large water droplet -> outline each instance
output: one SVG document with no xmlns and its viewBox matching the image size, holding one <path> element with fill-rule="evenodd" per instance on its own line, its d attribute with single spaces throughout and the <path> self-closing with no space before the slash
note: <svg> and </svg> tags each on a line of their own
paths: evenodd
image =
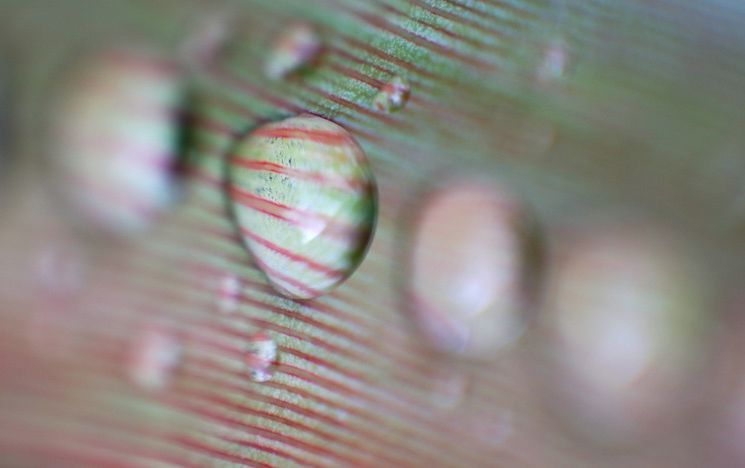
<svg viewBox="0 0 745 468">
<path fill-rule="evenodd" d="M 533 255 L 536 237 L 520 204 L 504 192 L 489 185 L 474 183 L 458 183 L 432 193 L 421 208 L 411 247 L 410 271 L 408 293 L 411 309 L 425 334 L 437 349 L 470 355 L 487 355 L 513 343 L 522 333 L 533 293 L 532 287 L 535 283 Z"/>
<path fill-rule="evenodd" d="M 400 76 L 396 76 L 383 87 L 375 97 L 373 101 L 373 105 L 376 110 L 383 112 L 393 112 L 402 109 L 407 103 L 410 97 L 411 89 L 409 82 L 404 78 Z"/>
<path fill-rule="evenodd" d="M 84 215 L 100 225 L 122 233 L 141 231 L 169 204 L 174 194 L 173 167 L 175 163 L 178 143 L 181 100 L 183 96 L 180 69 L 171 62 L 148 52 L 137 50 L 109 50 L 92 58 L 75 73 L 62 95 L 55 116 L 51 150 L 62 173 L 64 188 Z"/>
<path fill-rule="evenodd" d="M 287 26 L 275 40 L 265 63 L 265 75 L 271 79 L 280 79 L 311 64 L 321 52 L 323 47 L 321 39 L 315 28 L 306 23 L 297 23 Z"/>
<path fill-rule="evenodd" d="M 274 340 L 265 332 L 257 332 L 250 337 L 247 351 L 246 364 L 248 365 L 250 378 L 256 382 L 266 382 L 272 378 L 277 364 L 277 346 Z"/>
<path fill-rule="evenodd" d="M 162 390 L 168 386 L 182 358 L 183 350 L 178 338 L 173 334 L 160 327 L 148 327 L 136 338 L 132 345 L 127 366 L 127 372 L 130 379 L 137 385 L 146 390 L 153 391 Z"/>
<path fill-rule="evenodd" d="M 264 272 L 275 289 L 289 297 L 301 299 L 313 298 L 329 292 L 350 276 L 362 259 L 372 235 L 377 210 L 376 191 L 368 163 L 362 151 L 347 131 L 332 122 L 316 116 L 305 114 L 260 127 L 238 143 L 232 154 L 229 179 L 230 199 L 240 232 L 256 263 Z"/>
<path fill-rule="evenodd" d="M 705 278 L 700 275 L 686 249 L 677 244 L 675 239 L 645 229 L 617 226 L 580 234 L 561 249 L 549 289 L 547 318 L 552 327 L 556 349 L 558 386 L 550 386 L 560 390 L 563 403 L 559 408 L 570 411 L 566 417 L 592 438 L 614 443 L 644 434 L 681 412 L 686 389 L 690 389 L 690 372 L 698 365 L 712 320 L 707 317 Z"/>
<path fill-rule="evenodd" d="M 230 313 L 235 311 L 239 305 L 241 290 L 241 283 L 240 279 L 237 275 L 229 274 L 221 278 L 219 283 L 218 290 L 217 304 L 220 311 L 224 313 Z"/>
</svg>

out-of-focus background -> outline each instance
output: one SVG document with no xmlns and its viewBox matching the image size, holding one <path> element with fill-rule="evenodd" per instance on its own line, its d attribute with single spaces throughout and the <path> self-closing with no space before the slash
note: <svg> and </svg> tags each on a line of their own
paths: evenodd
<svg viewBox="0 0 745 468">
<path fill-rule="evenodd" d="M 732 0 L 277 0 L 64 0 L 0 0 L 0 466 L 274 466 L 745 467 L 745 3 Z"/>
</svg>

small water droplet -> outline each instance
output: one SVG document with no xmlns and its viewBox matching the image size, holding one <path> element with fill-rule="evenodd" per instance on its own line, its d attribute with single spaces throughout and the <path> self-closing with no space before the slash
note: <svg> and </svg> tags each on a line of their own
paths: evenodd
<svg viewBox="0 0 745 468">
<path fill-rule="evenodd" d="M 470 429 L 475 438 L 485 445 L 493 447 L 503 446 L 512 435 L 514 431 L 512 411 L 503 411 L 496 415 L 475 415 L 473 420 L 470 425 Z"/>
<path fill-rule="evenodd" d="M 549 83 L 563 78 L 569 66 L 570 59 L 568 50 L 568 46 L 563 39 L 557 38 L 550 41 L 544 48 L 542 58 L 536 71 L 536 79 L 541 83 Z"/>
<path fill-rule="evenodd" d="M 205 68 L 218 61 L 221 56 L 225 51 L 230 40 L 234 37 L 237 27 L 236 23 L 239 16 L 237 12 L 227 9 L 223 9 L 207 15 L 197 29 L 184 43 L 182 50 L 182 54 L 186 63 L 193 68 Z"/>
<path fill-rule="evenodd" d="M 408 281 L 408 296 L 413 314 L 428 339 L 438 349 L 471 356 L 488 355 L 515 342 L 522 333 L 527 318 L 525 312 L 534 300 L 538 261 L 534 258 L 538 238 L 523 207 L 513 197 L 491 185 L 468 182 L 453 184 L 437 191 L 427 198 L 419 213 L 411 247 L 410 270 Z"/>
<path fill-rule="evenodd" d="M 285 28 L 272 45 L 270 53 L 267 58 L 264 70 L 267 77 L 271 79 L 280 79 L 309 65 L 315 60 L 322 50 L 323 46 L 320 36 L 314 27 L 306 23 L 295 23 Z"/>
<path fill-rule="evenodd" d="M 38 256 L 34 268 L 34 274 L 39 285 L 49 296 L 58 297 L 70 297 L 80 292 L 84 284 L 84 266 L 81 257 L 74 249 L 52 245 L 44 248 Z"/>
<path fill-rule="evenodd" d="M 235 311 L 239 304 L 242 286 L 240 279 L 237 275 L 229 274 L 221 278 L 218 290 L 218 298 L 217 302 L 219 310 L 224 313 L 230 313 Z"/>
<path fill-rule="evenodd" d="M 411 88 L 409 82 L 404 78 L 400 76 L 396 76 L 383 87 L 374 98 L 373 105 L 376 110 L 383 112 L 394 112 L 403 108 L 408 102 L 411 92 Z"/>
<path fill-rule="evenodd" d="M 262 126 L 240 141 L 232 152 L 229 177 L 230 202 L 242 237 L 257 264 L 277 291 L 291 298 L 307 299 L 326 294 L 349 277 L 361 261 L 371 238 L 377 211 L 376 191 L 369 165 L 362 151 L 345 129 L 321 117 L 305 114 Z"/>
<path fill-rule="evenodd" d="M 250 337 L 247 351 L 246 362 L 248 366 L 250 378 L 256 382 L 266 382 L 272 378 L 277 364 L 277 346 L 274 340 L 265 332 L 257 332 Z"/>
<path fill-rule="evenodd" d="M 174 373 L 181 361 L 183 352 L 182 346 L 176 336 L 159 327 L 148 327 L 135 340 L 130 351 L 127 370 L 130 378 L 135 384 L 146 390 L 153 391 L 161 390 L 167 387 L 171 381 Z"/>
<path fill-rule="evenodd" d="M 440 370 L 436 372 L 432 380 L 430 393 L 432 404 L 437 408 L 444 411 L 449 411 L 459 406 L 465 396 L 468 386 L 469 381 L 463 373 L 453 370 Z"/>
<path fill-rule="evenodd" d="M 349 412 L 341 408 L 337 408 L 332 411 L 336 420 L 341 422 L 345 422 L 349 419 L 350 415 Z"/>
<path fill-rule="evenodd" d="M 141 232 L 173 199 L 175 194 L 174 173 L 183 93 L 182 72 L 176 64 L 145 50 L 110 50 L 90 58 L 88 62 L 77 69 L 61 95 L 54 117 L 51 149 L 61 175 L 63 187 L 82 214 L 92 221 L 117 233 Z"/>
</svg>

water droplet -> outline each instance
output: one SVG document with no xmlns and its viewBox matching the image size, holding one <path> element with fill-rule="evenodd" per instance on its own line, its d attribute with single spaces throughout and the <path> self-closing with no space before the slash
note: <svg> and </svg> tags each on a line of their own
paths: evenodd
<svg viewBox="0 0 745 468">
<path fill-rule="evenodd" d="M 375 97 L 373 101 L 373 105 L 376 110 L 383 112 L 393 112 L 402 109 L 407 103 L 409 99 L 411 91 L 409 82 L 404 77 L 396 76 L 383 87 Z"/>
<path fill-rule="evenodd" d="M 184 43 L 182 50 L 182 54 L 186 63 L 193 68 L 201 68 L 206 67 L 218 61 L 221 56 L 225 51 L 228 44 L 235 34 L 237 27 L 236 23 L 238 15 L 235 11 L 225 9 L 210 13 L 196 30 Z"/>
<path fill-rule="evenodd" d="M 420 212 L 412 241 L 408 293 L 412 312 L 426 336 L 437 349 L 473 356 L 488 355 L 515 342 L 522 333 L 526 319 L 525 311 L 530 305 L 533 298 L 537 263 L 533 257 L 537 239 L 523 207 L 506 193 L 490 185 L 463 182 L 451 185 L 437 191 L 427 198 Z"/>
<path fill-rule="evenodd" d="M 441 369 L 436 372 L 432 379 L 430 393 L 432 404 L 437 408 L 444 411 L 449 411 L 457 407 L 463 401 L 468 387 L 469 381 L 463 373 L 451 369 L 443 370 Z"/>
<path fill-rule="evenodd" d="M 135 384 L 146 390 L 153 391 L 161 390 L 167 387 L 171 381 L 176 370 L 182 359 L 183 349 L 177 337 L 159 327 L 148 327 L 135 340 L 130 351 L 127 371 L 130 378 Z"/>
<path fill-rule="evenodd" d="M 560 409 L 571 411 L 566 417 L 592 438 L 612 442 L 634 438 L 681 412 L 684 392 L 691 388 L 690 373 L 700 362 L 711 320 L 707 318 L 705 283 L 686 248 L 679 246 L 675 239 L 644 229 L 617 226 L 613 229 L 601 229 L 580 234 L 563 247 L 549 288 L 547 317 L 552 326 L 556 348 L 558 386 L 552 385 L 569 405 L 561 405 Z"/>
<path fill-rule="evenodd" d="M 248 366 L 250 378 L 256 382 L 266 382 L 272 378 L 277 364 L 277 346 L 274 340 L 265 332 L 257 332 L 250 337 L 247 351 L 246 362 Z"/>
<path fill-rule="evenodd" d="M 550 41 L 544 48 L 542 58 L 536 71 L 536 79 L 541 83 L 549 83 L 561 79 L 565 74 L 569 66 L 570 59 L 568 50 L 568 46 L 563 39 L 557 38 Z"/>
<path fill-rule="evenodd" d="M 80 255 L 73 249 L 53 245 L 45 247 L 38 256 L 34 268 L 34 274 L 39 285 L 48 295 L 56 298 L 73 296 L 82 290 L 84 283 L 84 266 Z"/>
<path fill-rule="evenodd" d="M 362 151 L 347 131 L 332 122 L 316 116 L 305 114 L 260 127 L 239 142 L 232 153 L 229 178 L 230 200 L 241 234 L 255 261 L 276 290 L 290 298 L 309 299 L 328 293 L 346 279 L 360 263 L 371 239 L 377 210 L 376 191 L 369 165 Z"/>
<path fill-rule="evenodd" d="M 487 415 L 482 414 L 473 416 L 473 419 L 470 424 L 470 430 L 476 440 L 478 440 L 485 445 L 493 447 L 504 445 L 514 432 L 512 411 L 502 411 L 495 415 L 491 414 Z"/>
<path fill-rule="evenodd" d="M 348 421 L 350 417 L 350 415 L 348 411 L 341 408 L 337 408 L 332 411 L 332 413 L 337 421 L 344 422 Z"/>
<path fill-rule="evenodd" d="M 267 77 L 271 79 L 280 79 L 305 67 L 313 62 L 322 50 L 323 46 L 320 36 L 313 26 L 305 23 L 295 23 L 285 28 L 272 45 L 271 51 L 266 60 L 264 70 Z"/>
<path fill-rule="evenodd" d="M 220 281 L 218 292 L 218 307 L 221 312 L 226 313 L 234 312 L 238 308 L 241 292 L 241 282 L 238 276 L 230 274 L 223 277 Z"/>
<path fill-rule="evenodd" d="M 83 215 L 100 225 L 120 233 L 138 232 L 150 225 L 152 221 L 174 198 L 173 168 L 175 164 L 179 132 L 180 108 L 183 91 L 180 69 L 174 63 L 144 51 L 126 50 L 110 50 L 94 57 L 78 69 L 61 95 L 54 122 L 51 149 L 63 177 L 64 188 Z"/>
</svg>

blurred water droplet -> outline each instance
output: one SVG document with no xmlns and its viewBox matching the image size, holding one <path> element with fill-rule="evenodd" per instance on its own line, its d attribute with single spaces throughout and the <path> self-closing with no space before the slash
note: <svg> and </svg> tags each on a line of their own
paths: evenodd
<svg viewBox="0 0 745 468">
<path fill-rule="evenodd" d="M 690 391 L 692 372 L 701 362 L 713 320 L 707 315 L 705 279 L 686 249 L 674 239 L 648 230 L 626 226 L 587 232 L 571 240 L 561 253 L 553 275 L 548 298 L 548 317 L 555 335 L 558 386 L 550 386 L 561 391 L 562 403 L 559 407 L 573 423 L 593 438 L 612 443 L 645 434 L 680 412 L 686 391 Z"/>
<path fill-rule="evenodd" d="M 274 340 L 265 332 L 257 332 L 250 337 L 247 350 L 246 363 L 248 365 L 250 378 L 256 382 L 265 382 L 272 379 L 277 362 L 277 346 Z"/>
<path fill-rule="evenodd" d="M 158 327 L 148 327 L 134 341 L 130 350 L 129 360 L 127 364 L 127 371 L 130 378 L 135 384 L 146 390 L 153 391 L 162 390 L 169 385 L 177 368 L 181 362 L 183 351 L 182 347 L 176 336 Z"/>
<path fill-rule="evenodd" d="M 447 411 L 451 410 L 459 406 L 464 399 L 468 386 L 469 381 L 463 373 L 449 369 L 440 369 L 435 374 L 431 382 L 430 393 L 431 400 L 433 405 L 440 410 Z"/>
<path fill-rule="evenodd" d="M 238 307 L 241 293 L 241 282 L 239 277 L 233 274 L 229 274 L 221 278 L 218 290 L 218 297 L 217 302 L 219 310 L 224 313 L 230 313 L 235 311 Z"/>
<path fill-rule="evenodd" d="M 485 445 L 494 447 L 504 445 L 514 432 L 512 412 L 507 411 L 503 411 L 495 416 L 493 415 L 477 417 L 471 424 L 470 429 L 475 438 Z"/>
<path fill-rule="evenodd" d="M 232 153 L 229 178 L 230 202 L 242 236 L 254 259 L 275 289 L 286 296 L 299 299 L 309 299 L 328 293 L 351 275 L 362 259 L 372 236 L 377 210 L 376 191 L 369 165 L 362 151 L 345 129 L 323 118 L 306 114 L 262 126 L 240 141 Z"/>
<path fill-rule="evenodd" d="M 383 112 L 393 112 L 402 109 L 407 103 L 410 97 L 411 89 L 409 82 L 404 78 L 400 76 L 396 76 L 383 87 L 375 97 L 373 101 L 373 105 L 376 110 Z"/>
<path fill-rule="evenodd" d="M 287 26 L 275 40 L 265 63 L 265 75 L 271 79 L 281 79 L 288 75 L 308 66 L 315 60 L 322 50 L 323 46 L 321 39 L 315 28 L 306 23 L 297 23 Z"/>
<path fill-rule="evenodd" d="M 569 49 L 567 44 L 562 38 L 555 38 L 544 47 L 541 60 L 536 71 L 536 79 L 541 83 L 549 83 L 563 78 L 569 67 L 570 63 Z"/>
<path fill-rule="evenodd" d="M 337 421 L 344 422 L 348 420 L 350 416 L 349 412 L 345 410 L 340 408 L 337 408 L 333 410 L 333 412 L 334 416 Z"/>
<path fill-rule="evenodd" d="M 47 295 L 57 297 L 70 297 L 80 292 L 84 284 L 84 265 L 80 254 L 73 249 L 54 245 L 49 245 L 39 253 L 34 266 L 34 275 L 39 286 L 44 290 Z"/>
<path fill-rule="evenodd" d="M 522 333 L 526 320 L 526 311 L 534 298 L 538 263 L 533 257 L 537 239 L 524 210 L 516 200 L 497 188 L 479 183 L 458 183 L 437 191 L 426 199 L 419 213 L 411 247 L 410 272 L 408 280 L 408 295 L 411 309 L 421 328 L 434 346 L 441 350 L 475 356 L 486 355 L 514 343 Z"/>
<path fill-rule="evenodd" d="M 238 13 L 228 9 L 223 9 L 207 15 L 193 34 L 188 37 L 183 45 L 182 54 L 186 63 L 193 68 L 206 68 L 218 61 L 226 49 L 230 41 L 236 33 Z"/>
<path fill-rule="evenodd" d="M 82 214 L 96 223 L 119 233 L 138 232 L 149 226 L 174 198 L 175 187 L 173 170 L 176 162 L 183 93 L 181 69 L 172 62 L 143 50 L 110 50 L 90 58 L 88 62 L 76 70 L 60 97 L 59 106 L 55 109 L 51 149 L 62 178 L 60 183 Z"/>
</svg>

